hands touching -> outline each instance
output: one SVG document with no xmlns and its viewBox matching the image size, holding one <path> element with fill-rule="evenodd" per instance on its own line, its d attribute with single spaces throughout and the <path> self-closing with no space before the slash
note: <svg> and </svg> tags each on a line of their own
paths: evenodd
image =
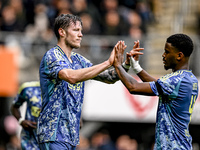
<svg viewBox="0 0 200 150">
<path fill-rule="evenodd" d="M 139 51 L 144 50 L 144 48 L 140 48 L 140 43 L 139 41 L 140 40 L 134 42 L 134 44 L 133 49 L 128 53 L 127 51 L 126 56 L 125 64 L 127 65 L 131 65 L 131 66 L 133 69 L 135 73 L 139 73 L 142 69 L 139 64 L 139 55 L 143 55 L 143 53 Z M 126 46 L 124 41 L 118 41 L 118 42 L 113 49 L 113 50 L 109 59 L 110 64 L 113 64 L 114 67 L 116 67 L 122 64 L 124 56 L 123 54 L 125 49 L 126 49 L 127 46 Z"/>
<path fill-rule="evenodd" d="M 125 41 L 118 41 L 116 45 L 114 47 L 109 58 L 109 60 L 108 60 L 111 65 L 114 65 L 116 54 L 116 48 L 119 49 L 120 49 L 123 51 L 122 54 L 123 57 L 123 53 L 126 47 L 127 47 L 124 42 Z M 122 60 L 123 62 L 123 59 Z"/>
<path fill-rule="evenodd" d="M 138 39 L 138 41 L 134 41 L 134 45 L 132 50 L 128 53 L 126 55 L 126 59 L 125 63 L 128 64 L 130 64 L 130 59 L 132 56 L 135 60 L 136 61 L 140 60 L 139 59 L 139 55 L 143 55 L 143 53 L 139 51 L 144 50 L 144 48 L 140 48 L 140 43 Z"/>
<path fill-rule="evenodd" d="M 113 66 L 116 67 L 122 64 L 124 58 L 123 53 L 124 55 L 124 50 L 125 50 L 127 46 L 126 46 L 124 41 L 118 41 L 118 42 L 115 46 L 114 48 L 115 52 L 114 63 L 113 61 Z"/>
</svg>

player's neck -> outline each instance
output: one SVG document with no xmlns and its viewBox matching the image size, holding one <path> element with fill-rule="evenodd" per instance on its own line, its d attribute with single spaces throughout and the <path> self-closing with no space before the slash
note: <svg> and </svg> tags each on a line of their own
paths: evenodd
<svg viewBox="0 0 200 150">
<path fill-rule="evenodd" d="M 188 63 L 186 63 L 180 66 L 177 66 L 173 69 L 171 70 L 174 72 L 178 70 L 189 70 L 189 66 Z"/>
<path fill-rule="evenodd" d="M 61 44 L 63 43 L 59 42 L 56 44 L 61 48 L 68 58 L 69 59 L 70 59 L 72 50 L 74 50 L 72 48 L 67 46 L 66 44 Z"/>
</svg>

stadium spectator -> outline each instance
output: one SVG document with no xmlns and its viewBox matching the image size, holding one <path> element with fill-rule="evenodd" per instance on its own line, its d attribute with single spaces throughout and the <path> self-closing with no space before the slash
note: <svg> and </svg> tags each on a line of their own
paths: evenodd
<svg viewBox="0 0 200 150">
<path fill-rule="evenodd" d="M 102 130 L 100 131 L 99 131 L 93 134 L 91 138 L 91 150 L 116 150 L 115 144 L 114 143 L 111 139 L 109 132 L 106 130 Z"/>
<path fill-rule="evenodd" d="M 80 135 L 80 143 L 81 144 L 77 145 L 77 150 L 92 150 L 90 147 L 90 143 L 89 139 L 85 137 L 82 135 Z"/>
<path fill-rule="evenodd" d="M 117 150 L 137 150 L 138 148 L 138 144 L 136 140 L 134 139 L 132 139 L 128 136 L 130 135 L 121 135 L 117 138 L 116 142 L 116 146 Z"/>
<path fill-rule="evenodd" d="M 129 32 L 130 37 L 133 39 L 139 39 L 139 40 L 141 39 L 143 35 L 143 31 L 141 30 L 142 22 L 141 18 L 137 12 L 133 10 L 130 10 L 127 16 L 128 21 L 130 25 Z"/>
<path fill-rule="evenodd" d="M 24 8 L 22 0 L 10 0 L 9 3 L 10 6 L 14 8 L 16 16 L 16 18 L 20 27 L 20 31 L 24 31 L 24 28 L 26 24 L 25 15 Z"/>
<path fill-rule="evenodd" d="M 2 8 L 2 18 L 1 27 L 0 27 L 2 31 L 23 31 L 23 27 L 20 24 L 19 20 L 17 20 L 17 16 L 16 15 L 15 10 L 12 6 L 8 5 Z"/>
<path fill-rule="evenodd" d="M 81 20 L 82 18 L 83 25 L 83 29 L 82 33 L 86 35 L 96 35 L 100 34 L 100 26 L 93 20 L 92 16 L 88 13 L 82 13 L 81 15 L 80 13 Z"/>
<path fill-rule="evenodd" d="M 52 1 L 45 0 L 41 1 L 25 0 L 11 0 L 6 2 L 2 2 L 2 10 L 5 8 L 6 12 L 3 15 L 3 10 L 0 15 L 2 16 L 0 20 L 0 26 L 2 31 L 25 31 L 30 28 L 37 26 L 38 22 L 36 18 L 38 18 L 38 7 L 43 5 L 43 8 L 46 7 L 42 17 L 41 12 L 40 13 L 40 17 L 45 19 L 39 19 L 42 25 L 46 23 L 46 17 L 50 28 L 52 30 L 54 20 L 58 15 L 63 14 L 72 14 L 80 16 L 87 16 L 84 14 L 89 14 L 92 19 L 92 26 L 95 26 L 92 33 L 96 34 L 109 35 L 128 35 L 130 28 L 131 29 L 130 34 L 132 33 L 133 29 L 136 29 L 134 32 L 138 31 L 135 27 L 131 28 L 129 27 L 129 23 L 127 17 L 130 10 L 135 10 L 135 8 L 129 7 L 129 3 L 127 6 L 127 2 L 120 2 L 117 0 L 104 0 L 100 2 L 89 1 L 85 0 L 72 0 L 74 1 L 66 0 L 50 0 Z M 116 27 L 108 27 L 105 24 L 107 14 L 111 14 L 113 15 L 115 11 L 118 13 L 120 20 L 119 24 L 117 28 L 125 31 L 116 34 Z M 114 28 L 112 33 L 110 32 L 112 28 Z M 8 8 L 5 7 L 12 7 L 12 9 Z M 42 11 L 41 6 L 39 11 Z M 86 32 L 90 34 L 92 32 Z M 140 26 L 143 27 L 143 24 Z M 108 33 L 104 32 L 108 31 Z M 112 13 L 108 12 L 111 11 Z M 88 23 L 89 26 L 89 20 Z M 139 34 L 139 32 L 136 33 Z M 136 7 L 139 8 L 141 7 Z"/>
<path fill-rule="evenodd" d="M 118 12 L 119 11 L 112 10 L 108 10 L 110 11 L 107 11 L 104 17 L 105 21 L 104 22 L 102 31 L 102 35 L 114 35 L 118 36 L 123 35 L 128 35 L 128 31 L 129 27 L 127 23 L 120 15 Z"/>
<path fill-rule="evenodd" d="M 100 4 L 100 11 L 103 16 L 107 13 L 105 12 L 112 11 L 117 11 L 118 10 L 118 6 L 119 6 L 118 0 L 103 0 Z"/>
<path fill-rule="evenodd" d="M 129 35 L 132 39 L 136 40 L 135 39 L 141 40 L 139 39 L 142 39 L 143 34 L 140 28 L 133 26 L 132 25 L 129 29 Z"/>
<path fill-rule="evenodd" d="M 140 16 L 142 21 L 142 25 L 141 23 L 142 26 L 141 26 L 143 33 L 146 33 L 147 31 L 147 26 L 149 22 L 150 24 L 151 20 L 151 14 L 150 7 L 147 2 L 141 1 L 139 1 L 136 6 L 136 10 Z"/>
<path fill-rule="evenodd" d="M 73 0 L 72 2 L 72 6 L 71 10 L 74 15 L 82 16 L 82 14 L 89 14 L 93 21 L 92 21 L 94 25 L 99 26 L 99 25 L 101 22 L 101 17 L 102 17 L 95 5 L 91 2 L 89 2 L 86 0 Z"/>
<path fill-rule="evenodd" d="M 64 14 L 71 13 L 71 8 L 70 10 L 71 4 L 69 1 L 70 0 L 59 0 L 56 2 L 57 16 L 54 17 L 56 17 L 61 14 Z"/>
</svg>

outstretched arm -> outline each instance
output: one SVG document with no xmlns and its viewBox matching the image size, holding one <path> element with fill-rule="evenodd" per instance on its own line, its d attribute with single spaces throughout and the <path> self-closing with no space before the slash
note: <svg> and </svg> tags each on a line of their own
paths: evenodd
<svg viewBox="0 0 200 150">
<path fill-rule="evenodd" d="M 119 77 L 122 82 L 126 87 L 129 91 L 129 92 L 133 94 L 150 95 L 154 95 L 153 91 L 152 91 L 149 83 L 148 82 L 142 83 L 137 82 L 134 78 L 130 75 L 122 68 L 121 64 L 123 60 L 123 54 L 125 49 L 123 49 L 123 44 L 121 41 L 115 48 L 115 59 L 113 64 Z M 137 53 L 138 55 L 138 52 Z"/>
<path fill-rule="evenodd" d="M 64 80 L 72 84 L 94 78 L 95 77 L 100 73 L 112 66 L 114 59 L 115 52 L 114 49 L 111 53 L 111 54 L 108 60 L 104 62 L 97 65 L 92 66 L 92 67 L 75 70 L 71 69 L 62 69 L 60 72 L 59 70 L 59 75 L 58 73 L 60 79 Z M 117 42 L 116 46 L 118 44 Z"/>
</svg>

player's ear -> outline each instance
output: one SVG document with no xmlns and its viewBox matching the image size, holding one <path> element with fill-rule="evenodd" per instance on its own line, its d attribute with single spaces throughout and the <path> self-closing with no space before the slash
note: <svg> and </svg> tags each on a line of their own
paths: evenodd
<svg viewBox="0 0 200 150">
<path fill-rule="evenodd" d="M 185 55 L 181 52 L 178 52 L 178 55 L 177 60 L 181 60 L 184 56 Z"/>
<path fill-rule="evenodd" d="M 59 27 L 58 31 L 61 37 L 64 37 L 66 33 L 64 29 L 60 28 Z"/>
</svg>

